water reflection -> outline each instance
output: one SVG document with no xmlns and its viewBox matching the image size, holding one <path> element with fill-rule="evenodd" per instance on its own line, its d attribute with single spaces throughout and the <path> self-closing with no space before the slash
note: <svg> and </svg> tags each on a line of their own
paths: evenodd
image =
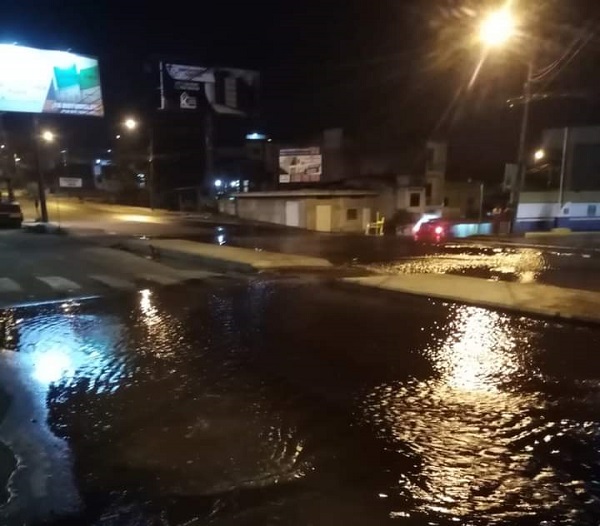
<svg viewBox="0 0 600 526">
<path fill-rule="evenodd" d="M 499 382 L 503 379 L 509 379 L 518 371 L 518 359 L 512 352 L 516 344 L 516 340 L 509 327 L 507 318 L 496 312 L 469 306 L 460 306 L 454 310 L 454 315 L 446 330 L 448 334 L 443 341 L 435 343 L 426 350 L 436 371 L 440 374 L 442 379 L 448 386 L 465 391 L 484 391 L 493 392 L 497 391 Z"/>
<path fill-rule="evenodd" d="M 369 270 L 380 273 L 429 273 L 448 274 L 446 273 L 473 275 L 499 280 L 508 280 L 526 283 L 537 281 L 540 275 L 551 268 L 545 258 L 543 252 L 531 249 L 509 250 L 497 249 L 492 251 L 465 252 L 456 254 L 446 253 L 411 259 L 391 264 L 375 264 L 366 266 Z"/>
<path fill-rule="evenodd" d="M 515 329 L 508 316 L 476 307 L 456 306 L 451 308 L 448 325 L 443 327 L 445 334 L 423 350 L 437 374 L 433 379 L 381 385 L 368 395 L 363 405 L 365 414 L 376 426 L 382 438 L 399 452 L 406 454 L 406 445 L 415 456 L 415 471 L 411 475 L 399 474 L 400 490 L 411 495 L 419 512 L 452 517 L 485 516 L 489 523 L 506 518 L 504 510 L 510 509 L 522 517 L 533 513 L 535 505 L 543 506 L 561 496 L 563 492 L 550 467 L 546 468 L 543 483 L 530 475 L 535 460 L 532 451 L 523 447 L 527 436 L 535 432 L 532 414 L 542 409 L 543 403 L 536 393 L 512 393 L 508 388 L 518 375 L 534 375 L 535 371 L 527 370 L 529 332 L 525 325 Z M 398 513 L 408 510 L 393 510 Z"/>
</svg>

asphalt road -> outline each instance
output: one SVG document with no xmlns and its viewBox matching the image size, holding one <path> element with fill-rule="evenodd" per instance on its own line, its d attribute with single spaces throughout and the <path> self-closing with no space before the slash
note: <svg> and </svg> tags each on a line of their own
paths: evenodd
<svg viewBox="0 0 600 526">
<path fill-rule="evenodd" d="M 204 279 L 213 275 L 198 269 L 183 268 L 177 269 L 120 251 L 89 243 L 83 238 L 72 238 L 68 236 L 37 234 L 21 231 L 5 230 L 0 232 L 0 306 L 100 295 L 109 295 L 138 290 L 146 285 L 171 285 L 190 279 Z"/>
<path fill-rule="evenodd" d="M 325 258 L 338 265 L 376 273 L 420 272 L 449 273 L 498 280 L 521 282 L 537 282 L 588 290 L 600 290 L 600 236 L 596 234 L 482 241 L 454 240 L 440 244 L 424 244 L 400 237 L 370 237 L 359 235 L 323 234 L 270 225 L 241 222 L 233 218 L 180 214 L 130 207 L 83 202 L 71 198 L 48 203 L 50 211 L 59 210 L 61 222 L 75 232 L 85 235 L 107 234 L 112 237 L 135 236 L 178 238 L 270 251 L 301 254 Z M 26 215 L 35 215 L 31 203 L 25 204 Z M 56 211 L 50 219 L 60 217 Z"/>
<path fill-rule="evenodd" d="M 420 298 L 341 289 L 302 279 L 262 277 L 247 280 L 168 287 L 64 305 L 15 309 L 2 312 L 0 384 L 12 399 L 0 428 L 0 439 L 21 462 L 12 482 L 13 499 L 0 510 L 1 524 L 88 524 L 97 526 L 162 525 L 331 525 L 431 524 L 518 525 L 562 524 L 597 525 L 600 518 L 600 490 L 598 486 L 600 420 L 598 414 L 600 367 L 597 357 L 600 332 L 594 328 L 552 323 Z"/>
</svg>

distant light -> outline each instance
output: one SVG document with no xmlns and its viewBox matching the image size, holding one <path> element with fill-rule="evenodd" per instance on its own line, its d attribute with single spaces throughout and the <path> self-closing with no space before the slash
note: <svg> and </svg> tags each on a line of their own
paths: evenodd
<svg viewBox="0 0 600 526">
<path fill-rule="evenodd" d="M 112 149 L 107 149 L 107 153 L 112 153 Z"/>
<path fill-rule="evenodd" d="M 54 139 L 55 138 L 54 133 L 48 130 L 42 132 L 41 137 L 44 141 L 48 142 L 52 142 Z"/>
<path fill-rule="evenodd" d="M 267 141 L 268 142 L 272 142 L 272 139 L 269 138 Z"/>
<path fill-rule="evenodd" d="M 222 185 L 222 180 L 218 179 L 217 178 L 214 182 L 214 186 L 217 188 L 220 188 Z"/>
<path fill-rule="evenodd" d="M 545 156 L 545 151 L 542 149 L 538 149 L 534 154 L 534 158 L 537 162 L 538 161 L 542 160 Z"/>
<path fill-rule="evenodd" d="M 240 182 L 239 180 L 235 180 L 230 182 L 230 187 L 233 188 L 238 188 L 240 184 Z"/>
<path fill-rule="evenodd" d="M 0 149 L 5 149 L 5 144 L 1 144 L 3 145 L 0 145 Z"/>
<path fill-rule="evenodd" d="M 267 138 L 267 136 L 265 134 L 256 132 L 252 132 L 254 133 L 247 134 L 246 137 L 247 140 L 266 140 Z"/>
<path fill-rule="evenodd" d="M 102 160 L 101 162 L 101 159 L 96 159 L 95 163 L 97 164 L 101 164 Z"/>
<path fill-rule="evenodd" d="M 217 236 L 217 240 L 219 244 L 220 245 L 224 245 L 226 243 L 225 238 L 226 237 L 222 234 L 220 234 Z"/>
<path fill-rule="evenodd" d="M 19 157 L 15 157 L 14 160 L 16 162 L 20 162 L 21 160 L 21 158 Z"/>
<path fill-rule="evenodd" d="M 145 174 L 143 173 L 138 173 L 137 176 L 137 178 L 141 180 L 145 180 Z"/>
<path fill-rule="evenodd" d="M 116 138 L 117 140 L 121 138 L 121 136 L 122 135 L 118 134 L 115 136 L 115 140 Z"/>
<path fill-rule="evenodd" d="M 64 149 L 59 153 L 65 154 L 68 152 L 66 151 L 68 150 Z"/>
<path fill-rule="evenodd" d="M 124 122 L 124 126 L 128 129 L 130 130 L 134 130 L 138 125 L 137 121 L 135 119 L 131 118 L 127 118 Z"/>
</svg>

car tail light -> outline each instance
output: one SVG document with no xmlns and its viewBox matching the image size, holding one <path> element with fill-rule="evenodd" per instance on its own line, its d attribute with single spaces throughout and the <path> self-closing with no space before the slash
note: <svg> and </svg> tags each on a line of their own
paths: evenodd
<svg viewBox="0 0 600 526">
<path fill-rule="evenodd" d="M 439 235 L 443 234 L 444 230 L 442 226 L 437 226 L 434 231 L 435 233 L 435 234 Z"/>
</svg>

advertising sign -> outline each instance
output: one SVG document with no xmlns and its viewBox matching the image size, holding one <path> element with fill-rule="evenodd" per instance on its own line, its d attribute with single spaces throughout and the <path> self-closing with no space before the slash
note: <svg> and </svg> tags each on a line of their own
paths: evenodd
<svg viewBox="0 0 600 526">
<path fill-rule="evenodd" d="M 82 180 L 81 178 L 69 177 L 60 177 L 59 180 L 59 186 L 62 188 L 81 188 L 82 186 Z"/>
<path fill-rule="evenodd" d="M 15 45 L 0 44 L 0 112 L 50 113 L 103 116 L 104 112 L 102 98 L 98 63 L 97 59 L 62 51 L 43 50 Z"/>
<path fill-rule="evenodd" d="M 281 149 L 279 156 L 279 183 L 285 183 L 314 182 L 319 182 L 322 174 L 322 157 L 319 147 L 312 147 L 308 148 Z"/>
<path fill-rule="evenodd" d="M 257 71 L 229 68 L 210 68 L 198 66 L 161 63 L 161 77 L 162 109 L 189 111 L 204 110 L 210 105 L 217 113 L 242 116 L 247 116 L 257 112 L 258 105 L 260 76 Z"/>
</svg>

